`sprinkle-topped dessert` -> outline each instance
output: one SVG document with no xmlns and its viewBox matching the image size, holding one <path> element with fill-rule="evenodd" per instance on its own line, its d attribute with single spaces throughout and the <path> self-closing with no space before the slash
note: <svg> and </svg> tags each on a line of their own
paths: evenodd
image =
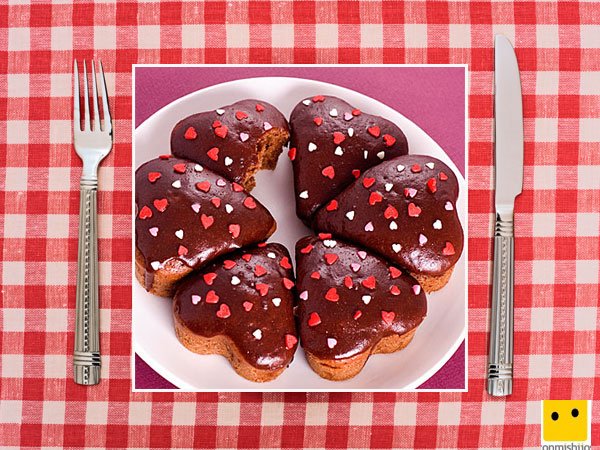
<svg viewBox="0 0 600 450">
<path fill-rule="evenodd" d="M 307 223 L 318 208 L 331 200 L 367 169 L 384 161 L 408 153 L 408 146 L 405 136 L 398 126 L 383 118 L 365 113 L 338 98 L 330 96 L 317 95 L 300 102 L 294 109 L 290 118 L 292 133 L 290 144 L 289 156 L 293 163 L 296 198 L 297 216 Z"/>
<path fill-rule="evenodd" d="M 294 281 L 290 256 L 285 247 L 279 244 L 266 244 L 248 249 L 243 249 L 219 259 L 185 281 L 175 295 L 173 309 L 176 333 L 181 343 L 190 350 L 202 354 L 220 354 L 228 358 L 235 370 L 242 376 L 253 381 L 262 382 L 274 379 L 289 365 L 297 347 L 298 340 L 293 315 Z"/>
</svg>

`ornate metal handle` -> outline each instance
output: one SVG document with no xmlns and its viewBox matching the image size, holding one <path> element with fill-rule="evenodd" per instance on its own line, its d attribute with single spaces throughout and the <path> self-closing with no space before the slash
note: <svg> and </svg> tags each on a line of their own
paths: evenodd
<svg viewBox="0 0 600 450">
<path fill-rule="evenodd" d="M 76 317 L 74 359 L 74 380 L 76 384 L 91 385 L 98 384 L 100 380 L 100 357 L 98 283 L 97 219 L 97 179 L 82 179 L 80 189 L 80 213 L 78 263 L 76 306 Z"/>
<path fill-rule="evenodd" d="M 502 217 L 497 213 L 495 229 L 493 282 L 491 320 L 487 390 L 490 395 L 497 396 L 506 396 L 512 394 L 513 356 L 513 318 L 514 256 L 513 219 L 511 213 L 509 217 Z"/>
</svg>

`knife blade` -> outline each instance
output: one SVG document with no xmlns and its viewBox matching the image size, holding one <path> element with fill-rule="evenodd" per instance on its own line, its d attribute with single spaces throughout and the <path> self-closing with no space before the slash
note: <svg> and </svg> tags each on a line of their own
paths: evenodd
<svg viewBox="0 0 600 450">
<path fill-rule="evenodd" d="M 496 215 L 494 233 L 494 248 L 492 300 L 487 388 L 489 394 L 495 396 L 506 396 L 512 393 L 513 379 L 514 269 L 514 228 L 513 223 L 515 198 L 522 192 L 523 176 L 523 115 L 520 76 L 516 55 L 512 46 L 506 36 L 496 35 L 495 40 L 494 74 L 495 207 Z"/>
</svg>

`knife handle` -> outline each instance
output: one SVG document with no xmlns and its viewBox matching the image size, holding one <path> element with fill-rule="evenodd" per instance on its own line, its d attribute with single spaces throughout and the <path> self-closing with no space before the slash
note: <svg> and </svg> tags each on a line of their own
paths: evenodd
<svg viewBox="0 0 600 450">
<path fill-rule="evenodd" d="M 512 214 L 504 215 L 496 214 L 494 249 L 493 281 L 489 357 L 487 381 L 487 392 L 493 396 L 506 396 L 512 394 L 513 356 L 513 309 L 514 301 L 513 297 L 514 279 L 514 254 L 513 219 Z"/>
</svg>

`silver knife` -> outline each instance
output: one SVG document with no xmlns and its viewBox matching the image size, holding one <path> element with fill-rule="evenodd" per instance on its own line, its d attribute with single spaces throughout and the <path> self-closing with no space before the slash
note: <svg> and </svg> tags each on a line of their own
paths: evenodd
<svg viewBox="0 0 600 450">
<path fill-rule="evenodd" d="M 496 217 L 495 222 L 492 303 L 487 390 L 491 396 L 506 396 L 512 394 L 513 358 L 513 340 L 514 236 L 513 219 L 515 198 L 522 192 L 523 174 L 523 118 L 520 76 L 515 52 L 508 39 L 500 34 L 495 36 L 494 106 L 495 174 L 495 203 Z"/>
</svg>

